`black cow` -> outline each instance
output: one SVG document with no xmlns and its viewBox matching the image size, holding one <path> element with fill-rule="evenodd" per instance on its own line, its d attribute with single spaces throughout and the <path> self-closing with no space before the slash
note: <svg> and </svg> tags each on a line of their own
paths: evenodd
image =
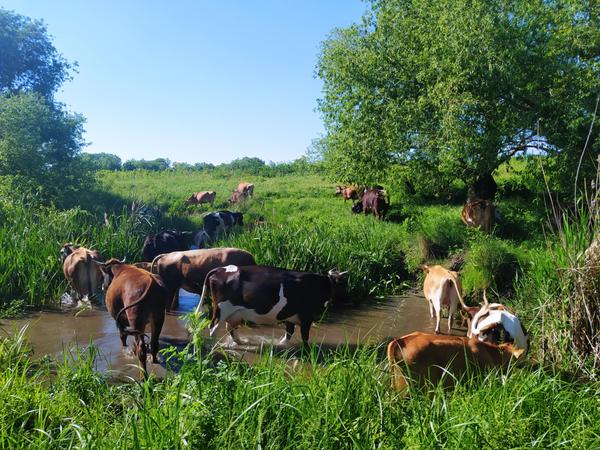
<svg viewBox="0 0 600 450">
<path fill-rule="evenodd" d="M 199 248 L 204 248 L 224 234 L 228 232 L 235 226 L 243 226 L 243 214 L 238 212 L 232 212 L 223 210 L 216 212 L 212 212 L 205 215 L 203 219 L 203 229 L 197 233 L 194 239 L 194 244 Z"/>
<path fill-rule="evenodd" d="M 161 254 L 176 251 L 181 251 L 189 249 L 190 243 L 193 236 L 193 232 L 181 232 L 174 230 L 165 230 L 155 234 L 150 234 L 145 238 L 142 250 L 142 261 L 152 262 L 155 257 Z"/>
<path fill-rule="evenodd" d="M 210 285 L 212 301 L 212 316 L 210 332 L 211 337 L 225 322 L 234 342 L 240 343 L 234 331 L 244 320 L 259 324 L 274 324 L 280 322 L 286 322 L 286 332 L 280 343 L 288 342 L 294 332 L 295 325 L 300 325 L 303 343 L 307 344 L 311 325 L 317 315 L 327 307 L 330 299 L 336 302 L 342 300 L 344 296 L 343 280 L 346 273 L 331 270 L 327 276 L 313 273 L 293 271 L 266 266 L 240 266 L 231 265 L 211 270 L 206 276 L 201 297 L 196 312 L 200 311 L 207 286 Z"/>
<path fill-rule="evenodd" d="M 362 212 L 366 215 L 371 211 L 378 219 L 383 220 L 389 208 L 389 202 L 386 198 L 386 192 L 381 189 L 365 189 L 364 194 L 361 201 L 357 202 L 352 208 L 352 213 L 358 213 Z"/>
</svg>

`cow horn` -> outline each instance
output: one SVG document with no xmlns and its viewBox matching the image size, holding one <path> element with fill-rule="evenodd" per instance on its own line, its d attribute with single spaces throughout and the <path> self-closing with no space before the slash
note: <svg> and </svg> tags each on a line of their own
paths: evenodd
<svg viewBox="0 0 600 450">
<path fill-rule="evenodd" d="M 105 264 L 104 262 L 97 260 L 93 258 L 92 257 L 92 261 L 96 264 L 100 266 L 104 266 Z"/>
</svg>

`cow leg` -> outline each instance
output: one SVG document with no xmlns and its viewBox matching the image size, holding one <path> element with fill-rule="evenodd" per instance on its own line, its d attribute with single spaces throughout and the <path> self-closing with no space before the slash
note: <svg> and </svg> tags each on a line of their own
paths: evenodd
<svg viewBox="0 0 600 450">
<path fill-rule="evenodd" d="M 240 339 L 236 332 L 237 326 L 237 324 L 231 324 L 228 320 L 226 323 L 226 328 L 228 331 L 232 339 L 237 345 L 241 345 L 247 342 L 243 341 L 245 340 Z"/>
<path fill-rule="evenodd" d="M 172 299 L 170 306 L 166 309 L 169 311 L 173 310 L 178 309 L 179 303 L 179 288 L 175 290 L 173 294 Z"/>
<path fill-rule="evenodd" d="M 123 347 L 125 347 L 127 346 L 127 342 L 126 344 L 128 334 L 122 329 L 119 329 L 120 337 L 122 344 Z"/>
<path fill-rule="evenodd" d="M 307 346 L 309 337 L 310 329 L 312 322 L 311 320 L 301 320 L 300 329 L 301 327 L 301 335 L 304 346 Z"/>
<path fill-rule="evenodd" d="M 165 310 L 159 307 L 159 310 L 153 313 L 151 319 L 151 333 L 150 350 L 152 357 L 152 362 L 155 364 L 159 363 L 158 357 L 159 343 L 159 337 L 164 323 L 165 315 Z"/>
<path fill-rule="evenodd" d="M 435 294 L 432 302 L 435 314 L 436 321 L 435 334 L 439 334 L 440 332 L 441 309 L 441 293 L 439 289 L 438 290 Z"/>
<path fill-rule="evenodd" d="M 280 341 L 279 344 L 286 344 L 291 338 L 295 330 L 295 324 L 291 322 L 285 322 L 286 328 L 286 332 L 285 334 Z"/>
<path fill-rule="evenodd" d="M 430 316 L 433 320 L 434 316 L 434 311 L 433 302 L 429 299 L 427 299 L 429 306 L 430 314 Z"/>
<path fill-rule="evenodd" d="M 147 355 L 146 348 L 143 337 L 143 329 L 140 333 L 139 329 L 138 332 L 135 336 L 135 343 L 134 350 L 140 362 L 141 367 L 144 373 L 142 378 L 147 378 L 148 375 L 147 370 L 147 362 L 146 364 Z"/>
</svg>

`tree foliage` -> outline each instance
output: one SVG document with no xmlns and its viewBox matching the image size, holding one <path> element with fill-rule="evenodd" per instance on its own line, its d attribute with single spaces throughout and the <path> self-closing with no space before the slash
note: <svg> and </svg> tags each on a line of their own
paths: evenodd
<svg viewBox="0 0 600 450">
<path fill-rule="evenodd" d="M 122 168 L 127 171 L 136 170 L 163 171 L 170 168 L 171 163 L 169 159 L 162 158 L 158 158 L 153 160 L 143 160 L 145 159 L 138 160 L 132 159 L 128 160 L 123 164 Z"/>
<path fill-rule="evenodd" d="M 324 81 L 323 97 L 318 104 L 327 129 L 318 146 L 333 177 L 341 181 L 370 182 L 383 178 L 393 165 L 395 174 L 409 178 L 420 190 L 444 191 L 456 178 L 470 183 L 477 175 L 491 171 L 514 156 L 534 151 L 560 158 L 563 166 L 573 171 L 586 139 L 599 89 L 600 69 L 600 3 L 583 0 L 532 1 L 502 0 L 382 0 L 372 2 L 361 23 L 335 30 L 323 45 L 316 72 Z M 588 145 L 598 149 L 597 130 Z"/>
<path fill-rule="evenodd" d="M 83 163 L 93 171 L 104 170 L 120 170 L 122 165 L 121 158 L 116 155 L 108 153 L 100 152 L 102 153 L 81 153 L 80 158 Z"/>
<path fill-rule="evenodd" d="M 68 112 L 63 105 L 55 100 L 53 95 L 62 83 L 69 78 L 72 67 L 54 47 L 44 24 L 0 8 L 0 173 L 5 188 L 7 184 L 10 189 L 39 194 L 44 198 L 58 201 L 67 197 L 69 193 L 78 188 L 85 177 L 85 166 L 76 157 L 84 143 L 82 138 L 84 118 L 80 115 Z"/>
</svg>

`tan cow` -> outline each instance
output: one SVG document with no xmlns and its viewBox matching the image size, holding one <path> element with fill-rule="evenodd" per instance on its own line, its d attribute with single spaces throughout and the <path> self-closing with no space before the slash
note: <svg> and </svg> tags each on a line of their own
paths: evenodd
<svg viewBox="0 0 600 450">
<path fill-rule="evenodd" d="M 346 187 L 338 186 L 337 186 L 335 191 L 335 195 L 339 195 L 341 194 L 344 199 L 345 204 L 347 200 L 359 199 L 358 191 L 357 188 L 345 186 Z"/>
<path fill-rule="evenodd" d="M 484 231 L 489 233 L 491 231 L 494 224 L 495 214 L 495 206 L 491 200 L 472 199 L 465 204 L 461 213 L 461 219 L 463 223 L 469 227 L 479 227 Z"/>
<path fill-rule="evenodd" d="M 513 357 L 518 358 L 523 354 L 524 350 L 514 348 L 511 343 L 496 345 L 480 341 L 474 338 L 435 335 L 417 332 L 390 341 L 387 350 L 387 355 L 392 377 L 392 388 L 401 391 L 406 392 L 409 380 L 413 380 L 419 386 L 424 386 L 428 383 L 436 384 L 442 381 L 444 386 L 448 387 L 454 385 L 455 381 L 468 372 L 469 368 L 488 370 L 495 367 L 506 368 Z"/>
<path fill-rule="evenodd" d="M 231 265 L 244 266 L 256 264 L 253 256 L 247 251 L 235 248 L 213 248 L 211 249 L 204 249 L 174 252 L 157 256 L 152 263 L 151 272 L 160 275 L 169 290 L 172 301 L 167 309 L 174 309 L 178 308 L 179 289 L 182 288 L 189 292 L 201 294 L 204 281 L 208 272 L 217 267 Z"/>
<path fill-rule="evenodd" d="M 201 204 L 206 203 L 210 204 L 211 208 L 213 207 L 216 195 L 216 191 L 203 191 L 201 192 L 195 192 L 187 199 L 185 203 L 189 205 L 192 204 Z"/>
<path fill-rule="evenodd" d="M 468 310 L 460 294 L 461 288 L 458 272 L 448 270 L 439 265 L 433 266 L 422 265 L 421 267 L 426 274 L 423 289 L 424 295 L 429 304 L 431 318 L 435 317 L 436 321 L 435 334 L 440 333 L 441 308 L 445 305 L 448 309 L 448 333 L 452 328 L 452 319 L 459 303 L 464 310 Z"/>
<path fill-rule="evenodd" d="M 90 298 L 100 291 L 102 278 L 102 273 L 94 261 L 101 261 L 102 258 L 98 251 L 85 248 L 71 243 L 66 243 L 60 251 L 61 259 L 63 263 L 63 272 L 65 277 L 79 299 L 86 297 Z"/>
<path fill-rule="evenodd" d="M 245 182 L 240 182 L 237 187 L 235 191 L 238 192 L 243 193 L 244 195 L 248 197 L 252 197 L 253 195 L 254 188 L 254 184 Z"/>
<path fill-rule="evenodd" d="M 147 369 L 146 362 L 147 356 L 144 338 L 145 327 L 149 321 L 151 326 L 150 351 L 153 363 L 158 363 L 159 336 L 164 322 L 166 306 L 169 300 L 169 293 L 160 277 L 140 268 L 125 264 L 113 258 L 105 263 L 97 263 L 105 277 L 104 284 L 107 289 L 106 298 L 106 306 L 108 311 L 115 320 L 120 334 L 122 345 L 126 346 L 127 337 L 132 334 L 135 338 L 134 351 L 138 357 L 145 376 L 147 376 Z"/>
</svg>

